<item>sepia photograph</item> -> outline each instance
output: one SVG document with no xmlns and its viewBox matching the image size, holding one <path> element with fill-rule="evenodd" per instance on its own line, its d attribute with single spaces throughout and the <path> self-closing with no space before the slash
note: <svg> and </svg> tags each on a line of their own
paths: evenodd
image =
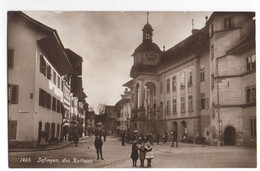
<svg viewBox="0 0 260 171">
<path fill-rule="evenodd" d="M 7 99 L 7 118 L 8 168 L 152 168 L 257 168 L 256 74 L 256 11 L 232 10 L 193 11 L 175 10 L 168 11 L 162 10 L 108 11 L 74 10 L 6 10 L 6 21 Z"/>
</svg>

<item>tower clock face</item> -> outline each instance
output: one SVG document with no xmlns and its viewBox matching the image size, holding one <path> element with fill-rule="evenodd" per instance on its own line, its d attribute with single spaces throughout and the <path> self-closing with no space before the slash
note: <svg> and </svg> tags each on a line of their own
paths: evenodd
<svg viewBox="0 0 260 171">
<path fill-rule="evenodd" d="M 155 60 L 157 55 L 154 55 L 156 54 L 152 51 L 149 51 L 149 53 L 146 53 L 146 54 L 148 61 L 154 61 Z"/>
</svg>

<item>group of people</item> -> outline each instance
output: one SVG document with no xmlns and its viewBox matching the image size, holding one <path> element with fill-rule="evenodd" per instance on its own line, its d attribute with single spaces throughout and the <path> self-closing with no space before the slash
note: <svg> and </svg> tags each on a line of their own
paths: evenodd
<svg viewBox="0 0 260 171">
<path fill-rule="evenodd" d="M 151 162 L 154 157 L 152 149 L 153 149 L 153 147 L 151 143 L 150 144 L 150 140 L 149 142 L 148 140 L 146 144 L 143 140 L 141 143 L 141 146 L 139 147 L 138 148 L 137 141 L 134 141 L 132 147 L 131 157 L 130 155 L 131 159 L 132 157 L 133 167 L 134 167 L 138 166 L 136 164 L 139 157 L 140 161 L 140 167 L 144 167 L 144 162 L 146 158 L 147 160 L 147 167 L 151 167 Z"/>
</svg>

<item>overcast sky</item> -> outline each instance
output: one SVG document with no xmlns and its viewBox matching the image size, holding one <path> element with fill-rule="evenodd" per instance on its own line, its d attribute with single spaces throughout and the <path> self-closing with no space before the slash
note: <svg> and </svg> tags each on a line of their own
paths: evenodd
<svg viewBox="0 0 260 171">
<path fill-rule="evenodd" d="M 86 101 L 96 110 L 99 103 L 104 103 L 108 105 L 114 105 L 121 97 L 125 88 L 122 85 L 131 79 L 129 76 L 131 67 L 133 63 L 133 59 L 131 56 L 135 49 L 142 41 L 142 29 L 147 21 L 147 15 L 146 11 L 142 12 L 82 12 L 40 11 L 22 11 L 26 14 L 51 28 L 56 29 L 65 48 L 69 48 L 75 52 L 83 58 L 83 88 L 88 97 Z M 149 12 L 149 22 L 152 26 L 154 30 L 153 35 L 153 42 L 157 44 L 163 51 L 163 46 L 166 45 L 166 50 L 170 48 L 187 37 L 191 35 L 192 25 L 190 20 L 194 19 L 194 28 L 199 29 L 205 26 L 206 16 L 210 16 L 212 12 Z"/>
</svg>

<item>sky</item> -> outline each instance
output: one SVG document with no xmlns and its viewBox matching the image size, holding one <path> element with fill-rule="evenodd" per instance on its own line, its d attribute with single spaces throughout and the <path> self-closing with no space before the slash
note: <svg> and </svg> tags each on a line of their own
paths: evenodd
<svg viewBox="0 0 260 171">
<path fill-rule="evenodd" d="M 120 100 L 125 89 L 122 85 L 130 80 L 130 71 L 133 61 L 132 55 L 134 51 L 142 41 L 142 28 L 147 22 L 147 11 L 139 12 L 107 12 L 61 11 L 22 11 L 26 14 L 36 20 L 56 30 L 65 48 L 69 48 L 75 52 L 83 58 L 83 72 L 82 74 L 84 91 L 88 97 L 86 100 L 96 111 L 99 104 L 113 105 Z M 162 51 L 165 44 L 166 50 L 183 40 L 191 35 L 192 25 L 192 18 L 194 21 L 194 29 L 200 29 L 205 26 L 206 16 L 210 17 L 212 12 L 154 12 L 149 12 L 149 22 L 153 29 L 153 42 L 157 44 Z"/>
</svg>

